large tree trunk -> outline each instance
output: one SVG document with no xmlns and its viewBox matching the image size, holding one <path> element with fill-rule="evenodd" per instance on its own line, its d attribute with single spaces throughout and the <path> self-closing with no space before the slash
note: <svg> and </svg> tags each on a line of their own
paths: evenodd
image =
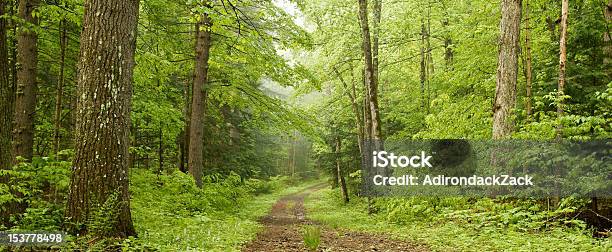
<svg viewBox="0 0 612 252">
<path fill-rule="evenodd" d="M 496 90 L 493 108 L 493 129 L 492 131 L 493 139 L 500 139 L 509 137 L 513 130 L 513 123 L 511 119 L 511 113 L 516 101 L 516 90 L 518 70 L 518 57 L 520 34 L 521 6 L 521 0 L 502 0 L 501 7 L 502 18 L 500 24 L 499 52 L 497 73 Z"/>
<path fill-rule="evenodd" d="M 63 90 L 65 78 L 65 59 L 67 43 L 67 21 L 64 19 L 60 21 L 60 62 L 59 77 L 56 88 L 56 100 L 54 118 L 54 153 L 56 156 L 60 149 L 60 142 L 61 138 L 60 133 L 61 128 L 62 108 Z"/>
<path fill-rule="evenodd" d="M 17 70 L 17 94 L 15 104 L 15 121 L 13 151 L 14 158 L 20 156 L 28 160 L 32 159 L 33 153 L 34 127 L 37 87 L 36 77 L 37 75 L 37 34 L 27 26 L 38 24 L 37 18 L 32 15 L 33 10 L 38 7 L 39 0 L 19 0 L 19 17 L 25 21 L 27 25 L 21 25 L 18 36 L 17 53 L 17 63 L 20 67 Z"/>
<path fill-rule="evenodd" d="M 567 54 L 566 50 L 567 36 L 567 26 L 568 10 L 569 0 L 562 0 L 561 18 L 560 29 L 560 43 L 559 69 L 558 90 L 558 94 L 562 96 L 564 95 L 565 86 L 566 78 L 566 70 Z M 559 117 L 563 116 L 564 111 L 563 106 L 563 101 L 559 100 L 557 108 L 557 112 Z M 561 137 L 561 123 L 558 128 L 557 135 L 559 137 Z"/>
<path fill-rule="evenodd" d="M 4 111 L 0 115 L 0 169 L 10 169 L 11 165 L 11 133 L 12 129 L 13 113 L 8 113 L 5 111 L 14 111 L 14 85 L 10 80 L 9 71 L 7 39 L 7 19 L 0 18 L 0 111 Z M 0 1 L 0 16 L 4 15 L 5 5 L 5 1 Z"/>
<path fill-rule="evenodd" d="M 198 23 L 196 30 L 196 59 L 194 79 L 191 110 L 191 123 L 189 137 L 190 136 L 188 165 L 190 174 L 194 177 L 195 182 L 198 187 L 202 188 L 203 160 L 203 134 L 204 126 L 203 122 L 204 112 L 204 105 L 206 101 L 208 80 L 208 63 L 211 44 L 211 30 L 212 24 L 211 20 L 207 14 L 202 14 L 201 19 Z"/>
<path fill-rule="evenodd" d="M 373 63 L 372 48 L 368 21 L 367 0 L 359 0 L 359 14 L 361 25 L 363 45 L 362 46 L 364 54 L 365 80 L 367 87 L 369 104 L 368 104 L 371 115 L 371 138 L 374 140 L 382 140 L 381 126 L 381 122 L 378 105 L 378 95 L 376 79 Z"/>
<path fill-rule="evenodd" d="M 12 152 L 11 145 L 13 121 L 14 111 L 15 87 L 14 76 L 10 74 L 9 65 L 8 45 L 7 36 L 8 25 L 7 19 L 0 18 L 0 111 L 4 111 L 0 116 L 0 170 L 7 170 L 12 168 Z M 0 205 L 0 208 L 4 208 L 4 211 L 0 211 L 0 223 L 7 227 L 11 227 L 10 217 L 15 212 L 20 211 L 19 204 L 15 204 L 13 201 L 5 205 Z M 6 1 L 0 1 L 0 16 L 4 15 L 5 5 Z M 7 183 L 9 180 L 9 176 L 0 176 L 0 183 Z M 12 12 L 13 6 L 9 6 Z M 11 61 L 12 65 L 14 65 L 14 61 Z"/>
<path fill-rule="evenodd" d="M 528 117 L 532 115 L 532 61 L 531 42 L 530 7 L 529 0 L 526 0 L 525 17 L 525 62 L 524 66 L 525 70 L 526 86 L 526 112 Z"/>
<path fill-rule="evenodd" d="M 97 233 L 93 235 L 109 237 L 124 237 L 136 235 L 130 212 L 128 152 L 130 127 L 131 123 L 130 116 L 135 47 L 139 6 L 139 0 L 86 0 L 84 6 L 83 31 L 81 35 L 80 54 L 77 82 L 77 117 L 75 137 L 75 157 L 73 162 L 72 175 L 66 215 L 73 222 L 86 223 L 91 220 L 92 212 L 101 205 L 111 206 L 116 212 L 116 216 L 112 216 L 115 222 L 109 224 L 113 226 L 108 233 Z M 81 233 L 90 232 L 87 225 L 83 229 L 75 230 Z"/>
</svg>

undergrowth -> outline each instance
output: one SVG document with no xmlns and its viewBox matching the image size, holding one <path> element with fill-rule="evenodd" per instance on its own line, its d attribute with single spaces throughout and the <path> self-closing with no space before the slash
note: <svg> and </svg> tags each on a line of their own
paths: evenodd
<svg viewBox="0 0 612 252">
<path fill-rule="evenodd" d="M 197 188 L 190 175 L 179 172 L 159 175 L 152 171 L 144 169 L 130 169 L 131 214 L 138 236 L 125 239 L 107 238 L 119 205 L 116 201 L 116 195 L 109 197 L 109 200 L 95 209 L 86 224 L 89 231 L 85 236 L 68 235 L 63 245 L 53 246 L 53 250 L 72 251 L 227 251 L 238 250 L 242 244 L 253 238 L 261 226 L 257 223 L 258 218 L 266 214 L 276 200 L 284 194 L 296 192 L 312 184 L 300 182 L 296 179 L 285 177 L 273 177 L 268 180 L 258 179 L 243 179 L 234 173 L 228 176 L 211 175 L 204 178 L 204 184 L 202 189 Z M 21 214 L 11 216 L 11 228 L 0 226 L 0 230 L 21 231 L 45 231 L 56 232 L 74 224 L 67 221 L 64 216 L 70 177 L 70 161 L 57 161 L 51 158 L 37 158 L 31 163 L 23 163 L 10 170 L 0 170 L 0 176 L 10 175 L 10 183 L 0 183 L 0 206 L 17 203 L 25 208 Z M 50 247 L 31 248 L 34 249 L 49 249 Z M 0 251 L 5 251 L 6 247 L 0 246 Z"/>
<path fill-rule="evenodd" d="M 276 177 L 269 181 L 252 180 L 241 185 L 239 177 L 231 176 L 218 183 L 212 183 L 210 176 L 201 190 L 197 189 L 189 176 L 184 174 L 177 174 L 161 177 L 161 185 L 149 182 L 157 178 L 154 174 L 146 171 L 134 170 L 132 190 L 132 216 L 139 236 L 138 241 L 148 247 L 162 251 L 237 251 L 245 243 L 253 238 L 262 227 L 257 220 L 269 211 L 274 202 L 283 195 L 301 190 L 313 183 L 298 184 L 294 181 L 285 177 Z"/>
<path fill-rule="evenodd" d="M 612 242 L 610 238 L 597 239 L 591 237 L 592 233 L 582 221 L 567 217 L 567 213 L 575 210 L 571 202 L 565 202 L 566 206 L 562 206 L 553 211 L 545 211 L 528 202 L 501 202 L 490 199 L 446 198 L 378 198 L 373 208 L 377 212 L 368 216 L 366 199 L 353 197 L 347 206 L 342 203 L 339 192 L 327 189 L 316 192 L 307 197 L 305 204 L 311 218 L 334 228 L 346 228 L 365 232 L 386 233 L 396 238 L 424 244 L 435 251 L 612 251 Z"/>
</svg>

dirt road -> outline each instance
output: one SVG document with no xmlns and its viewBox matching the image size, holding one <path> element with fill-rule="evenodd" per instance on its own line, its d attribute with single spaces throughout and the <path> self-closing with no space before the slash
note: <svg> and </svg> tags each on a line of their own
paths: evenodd
<svg viewBox="0 0 612 252">
<path fill-rule="evenodd" d="M 376 235 L 344 230 L 339 230 L 331 229 L 308 220 L 304 205 L 304 198 L 309 194 L 324 187 L 326 185 L 319 185 L 308 188 L 299 193 L 284 197 L 277 201 L 269 214 L 261 219 L 261 223 L 266 227 L 261 231 L 253 241 L 243 247 L 242 251 L 248 252 L 263 251 L 308 251 L 304 245 L 301 233 L 301 225 L 318 225 L 321 229 L 321 242 L 318 251 L 428 251 L 427 247 L 414 245 L 405 241 L 393 240 L 380 235 Z"/>
</svg>

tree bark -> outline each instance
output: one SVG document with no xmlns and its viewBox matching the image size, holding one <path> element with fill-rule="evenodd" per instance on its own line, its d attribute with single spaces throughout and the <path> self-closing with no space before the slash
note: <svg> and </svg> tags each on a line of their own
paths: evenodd
<svg viewBox="0 0 612 252">
<path fill-rule="evenodd" d="M 38 22 L 37 18 L 31 14 L 39 5 L 39 0 L 19 0 L 19 17 L 23 19 L 25 23 L 21 25 L 18 33 L 17 54 L 17 63 L 20 67 L 17 68 L 17 85 L 15 105 L 15 115 L 14 119 L 15 125 L 14 131 L 13 154 L 15 163 L 18 156 L 31 160 L 33 155 L 34 127 L 35 114 L 37 90 L 37 40 L 38 36 L 32 29 Z"/>
<path fill-rule="evenodd" d="M 14 87 L 14 83 L 10 81 L 7 40 L 7 19 L 0 18 L 0 111 L 4 111 L 0 115 L 0 169 L 10 169 L 12 156 L 11 153 L 11 136 L 13 117 L 13 113 L 6 113 L 6 111 L 14 111 L 14 95 L 15 91 Z M 0 1 L 0 16 L 4 15 L 5 5 L 5 1 Z"/>
<path fill-rule="evenodd" d="M 185 173 L 189 172 L 188 171 L 188 153 L 190 140 L 189 136 L 190 132 L 191 98 L 191 86 L 189 81 L 185 80 L 184 83 L 184 106 L 183 110 L 185 123 L 183 131 L 179 137 L 180 155 L 179 170 Z"/>
<path fill-rule="evenodd" d="M 344 202 L 347 203 L 349 202 L 349 197 L 346 184 L 341 167 L 341 140 L 339 136 L 336 136 L 335 141 L 336 166 L 336 170 L 338 179 L 339 186 L 340 185 L 343 198 Z"/>
<path fill-rule="evenodd" d="M 445 69 L 446 71 L 453 70 L 453 59 L 454 53 L 452 47 L 453 42 L 451 37 L 449 34 L 449 22 L 450 24 L 449 17 L 448 8 L 445 1 L 441 1 L 443 8 L 444 17 L 442 20 L 442 24 L 444 31 L 445 35 L 444 36 L 444 51 Z"/>
<path fill-rule="evenodd" d="M 130 212 L 128 152 L 131 120 L 130 119 L 131 101 L 134 61 L 139 4 L 139 0 L 85 0 L 84 7 L 83 31 L 80 40 L 80 56 L 77 80 L 77 117 L 75 137 L 75 157 L 73 163 L 71 182 L 66 214 L 70 221 L 87 224 L 96 208 L 102 205 L 111 206 L 115 213 L 111 231 L 107 233 L 93 233 L 97 236 L 122 238 L 136 235 Z M 92 230 L 87 225 L 74 231 L 81 233 L 87 233 Z"/>
<path fill-rule="evenodd" d="M 11 33 L 13 37 L 10 41 L 10 64 L 11 78 L 11 82 L 13 86 L 13 108 L 9 111 L 14 111 L 14 103 L 16 95 L 15 88 L 16 90 L 17 76 L 17 26 L 17 22 L 13 19 L 10 20 Z M 15 10 L 18 6 L 19 0 L 15 0 L 13 1 L 9 1 L 9 6 L 10 12 L 8 13 L 12 16 L 15 16 Z M 14 116 L 14 113 L 11 113 L 11 116 Z"/>
<path fill-rule="evenodd" d="M 364 108 L 363 113 L 364 121 L 363 119 L 364 129 L 364 141 L 368 141 L 372 139 L 372 120 L 371 116 L 370 97 L 369 87 L 366 81 L 365 72 L 366 71 L 362 71 L 362 80 L 364 87 L 363 106 Z"/>
<path fill-rule="evenodd" d="M 14 94 L 15 92 L 14 83 L 10 80 L 8 56 L 7 37 L 7 19 L 0 18 L 0 111 L 14 111 Z M 0 114 L 0 170 L 7 170 L 11 169 L 12 163 L 11 140 L 13 113 L 6 113 L 4 112 Z M 11 226 L 10 217 L 14 209 L 13 204 L 9 203 L 10 204 L 0 205 L 1 208 L 4 208 L 4 211 L 0 211 L 0 224 L 1 224 L 7 227 Z M 0 16 L 4 15 L 5 5 L 5 1 L 0 1 Z M 7 183 L 9 179 L 8 176 L 0 176 L 0 183 Z"/>
<path fill-rule="evenodd" d="M 500 24 L 499 52 L 497 73 L 496 90 L 493 108 L 493 128 L 492 133 L 493 139 L 500 139 L 509 137 L 513 130 L 513 123 L 511 119 L 511 114 L 516 102 L 516 90 L 518 70 L 518 57 L 520 34 L 521 6 L 521 0 L 502 0 L 501 5 L 501 10 L 502 16 Z"/>
<path fill-rule="evenodd" d="M 381 14 L 382 4 L 382 0 L 373 0 L 373 19 L 372 26 L 373 24 L 372 39 L 372 63 L 373 73 L 372 77 L 375 84 L 378 87 L 380 79 L 379 70 L 379 45 Z"/>
<path fill-rule="evenodd" d="M 59 77 L 56 88 L 56 100 L 54 118 L 54 153 L 56 156 L 60 149 L 60 142 L 61 138 L 60 134 L 61 126 L 62 108 L 63 90 L 65 79 L 65 58 L 67 43 L 67 22 L 64 18 L 60 22 L 60 62 Z"/>
<path fill-rule="evenodd" d="M 610 33 L 610 29 L 609 25 L 606 25 L 606 30 L 604 33 L 604 65 L 608 65 L 612 64 L 612 34 Z M 605 20 L 608 24 L 612 23 L 612 0 L 610 0 L 604 8 L 604 16 Z M 610 76 L 612 73 L 612 69 L 611 67 L 607 67 L 607 74 Z"/>
<path fill-rule="evenodd" d="M 567 24 L 569 4 L 569 0 L 562 0 L 561 16 L 560 29 L 560 45 L 559 68 L 558 91 L 558 96 L 564 96 L 565 87 L 566 83 L 566 72 L 567 54 L 566 50 L 567 36 Z M 564 112 L 562 99 L 559 99 L 557 106 L 557 114 L 559 118 L 562 117 Z M 557 138 L 562 138 L 562 125 L 560 122 L 557 128 Z"/>
<path fill-rule="evenodd" d="M 424 21 L 425 20 L 421 19 L 421 30 L 420 59 L 420 82 L 421 104 L 421 109 L 424 110 L 426 106 L 425 105 L 425 85 L 427 76 L 425 49 L 426 51 L 425 42 L 425 35 L 426 31 Z"/>
<path fill-rule="evenodd" d="M 373 63 L 372 48 L 368 21 L 367 0 L 358 0 L 359 4 L 359 15 L 361 24 L 363 49 L 364 53 L 365 79 L 368 88 L 369 108 L 371 115 L 371 138 L 375 140 L 382 140 L 381 125 L 381 121 L 379 113 L 377 84 L 375 78 L 376 78 Z"/>
<path fill-rule="evenodd" d="M 203 162 L 203 134 L 204 126 L 203 122 L 204 112 L 204 106 L 206 101 L 207 93 L 206 89 L 208 84 L 208 61 L 210 56 L 211 40 L 211 32 L 212 22 L 207 14 L 202 14 L 197 26 L 196 33 L 196 59 L 194 79 L 191 110 L 191 123 L 189 136 L 190 140 L 189 147 L 189 156 L 188 161 L 190 173 L 194 178 L 196 184 L 200 189 L 202 186 Z"/>
<path fill-rule="evenodd" d="M 532 114 L 532 61 L 531 42 L 530 9 L 530 4 L 529 0 L 526 0 L 525 17 L 525 61 L 524 68 L 525 66 L 526 90 L 526 113 L 529 118 Z"/>
<path fill-rule="evenodd" d="M 355 117 L 355 124 L 357 131 L 357 137 L 360 154 L 364 155 L 363 150 L 363 127 L 358 105 L 355 98 L 356 93 L 355 84 L 355 80 L 353 79 L 351 84 L 352 86 L 352 90 L 350 90 L 346 82 L 339 71 L 334 67 L 334 71 L 343 85 L 345 93 L 346 93 L 350 100 L 352 108 L 352 111 Z M 351 67 L 350 71 L 352 72 L 353 70 Z"/>
</svg>

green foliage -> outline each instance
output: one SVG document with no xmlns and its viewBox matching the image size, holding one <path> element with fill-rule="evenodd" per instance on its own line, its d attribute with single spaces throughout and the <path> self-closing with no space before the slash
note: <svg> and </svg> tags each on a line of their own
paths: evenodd
<svg viewBox="0 0 612 252">
<path fill-rule="evenodd" d="M 121 193 L 117 190 L 108 196 L 105 202 L 98 206 L 96 206 L 92 209 L 92 213 L 87 221 L 88 235 L 95 237 L 111 237 L 114 228 L 119 216 L 121 208 Z"/>
<path fill-rule="evenodd" d="M 587 201 L 567 198 L 562 201 L 557 209 L 549 210 L 541 206 L 541 202 L 506 199 L 495 200 L 484 198 L 480 199 L 459 197 L 445 198 L 424 197 L 420 198 L 379 198 L 375 200 L 376 214 L 367 215 L 367 204 L 365 198 L 353 197 L 349 204 L 343 204 L 339 191 L 322 190 L 307 197 L 305 205 L 312 219 L 335 228 L 344 228 L 376 233 L 383 233 L 397 238 L 425 244 L 434 251 L 480 251 L 484 250 L 493 251 L 502 250 L 517 251 L 521 250 L 538 251 L 562 250 L 567 251 L 609 251 L 612 247 L 612 240 L 608 238 L 595 239 L 582 221 L 574 218 Z"/>
<path fill-rule="evenodd" d="M 313 183 L 301 184 L 295 187 L 289 187 L 293 180 L 282 177 L 274 178 L 269 181 L 259 180 L 248 180 L 242 183 L 235 175 L 227 178 L 208 176 L 202 189 L 195 188 L 192 177 L 178 172 L 170 175 L 161 175 L 159 180 L 153 172 L 142 169 L 133 169 L 131 175 L 132 215 L 139 237 L 134 240 L 126 242 L 137 247 L 142 245 L 160 251 L 178 251 L 195 250 L 218 251 L 235 251 L 245 242 L 253 238 L 261 227 L 257 220 L 267 213 L 276 200 L 282 195 L 301 190 Z M 272 193 L 253 195 L 269 189 Z"/>
<path fill-rule="evenodd" d="M 47 230 L 52 231 L 57 229 L 63 221 L 64 209 L 64 202 L 67 196 L 70 177 L 70 171 L 71 163 L 68 161 L 58 161 L 52 158 L 44 157 L 42 158 L 34 158 L 32 163 L 21 162 L 10 170 L 0 170 L 0 176 L 7 176 L 9 181 L 6 183 L 0 183 L 0 205 L 5 211 L 5 207 L 16 204 L 22 206 L 26 206 L 25 211 L 21 214 L 11 216 L 11 222 L 15 225 L 12 229 L 23 230 Z M 61 152 L 60 155 L 72 155 L 70 150 Z"/>
<path fill-rule="evenodd" d="M 302 227 L 302 233 L 303 241 L 307 249 L 311 251 L 317 251 L 321 241 L 320 242 L 321 235 L 321 231 L 320 227 L 313 225 L 305 225 L 303 226 Z"/>
</svg>

